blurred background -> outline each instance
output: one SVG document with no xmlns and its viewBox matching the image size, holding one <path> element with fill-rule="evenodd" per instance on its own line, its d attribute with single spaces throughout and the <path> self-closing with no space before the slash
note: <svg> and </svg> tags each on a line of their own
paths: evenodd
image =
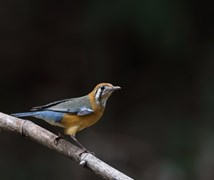
<svg viewBox="0 0 214 180">
<path fill-rule="evenodd" d="M 115 92 L 109 100 L 104 116 L 99 123 L 77 134 L 77 138 L 99 158 L 128 175 L 136 179 L 149 180 L 214 180 L 214 77 L 214 18 L 214 1 L 168 1 L 164 0 L 104 1 L 93 0 L 89 1 L 44 1 L 38 0 L 26 1 L 0 1 L 0 107 L 0 111 L 8 114 L 18 112 L 28 111 L 31 107 L 66 98 L 82 96 L 88 93 L 100 82 L 107 82 L 121 86 L 122 90 Z M 81 180 L 98 178 L 90 172 L 81 168 L 74 162 L 57 153 L 17 135 L 0 132 L 0 180 L 48 179 L 57 180 L 77 179 Z M 53 127 L 42 121 L 31 118 L 32 121 L 55 133 L 63 131 L 59 128 Z"/>
</svg>

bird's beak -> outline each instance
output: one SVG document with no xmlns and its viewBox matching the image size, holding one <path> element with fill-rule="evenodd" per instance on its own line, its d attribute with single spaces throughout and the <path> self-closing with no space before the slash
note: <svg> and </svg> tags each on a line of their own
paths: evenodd
<svg viewBox="0 0 214 180">
<path fill-rule="evenodd" d="M 115 91 L 121 89 L 121 87 L 119 86 L 113 86 L 112 89 L 112 91 Z"/>
</svg>

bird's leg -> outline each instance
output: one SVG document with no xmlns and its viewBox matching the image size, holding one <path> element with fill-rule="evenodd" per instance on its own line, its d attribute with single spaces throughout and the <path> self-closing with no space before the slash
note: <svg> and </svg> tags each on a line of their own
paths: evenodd
<svg viewBox="0 0 214 180">
<path fill-rule="evenodd" d="M 70 135 L 71 138 L 79 145 L 82 150 L 88 153 L 92 153 L 86 149 L 76 138 L 75 135 Z"/>
</svg>

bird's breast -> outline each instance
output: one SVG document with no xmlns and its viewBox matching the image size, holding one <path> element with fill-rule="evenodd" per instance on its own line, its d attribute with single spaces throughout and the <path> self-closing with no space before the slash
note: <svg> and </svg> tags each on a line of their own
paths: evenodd
<svg viewBox="0 0 214 180">
<path fill-rule="evenodd" d="M 93 93 L 89 94 L 88 96 L 91 108 L 94 111 L 90 114 L 86 115 L 65 114 L 63 117 L 61 122 L 64 126 L 66 130 L 65 131 L 66 134 L 75 135 L 76 133 L 77 132 L 94 124 L 102 117 L 103 113 L 105 108 L 96 103 L 94 97 Z"/>
<path fill-rule="evenodd" d="M 78 128 L 78 130 L 80 130 L 90 126 L 97 122 L 102 116 L 103 115 L 103 111 L 98 111 L 100 112 L 95 112 L 91 114 L 87 115 L 80 116 L 78 115 L 69 114 L 65 114 L 61 122 L 64 126 L 64 127 L 68 128 L 73 126 L 77 126 Z"/>
</svg>

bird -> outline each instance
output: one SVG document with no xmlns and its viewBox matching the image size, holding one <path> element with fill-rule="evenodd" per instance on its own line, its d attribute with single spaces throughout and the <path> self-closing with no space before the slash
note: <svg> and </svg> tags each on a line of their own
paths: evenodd
<svg viewBox="0 0 214 180">
<path fill-rule="evenodd" d="M 108 99 L 114 91 L 121 89 L 121 86 L 114 86 L 109 83 L 100 83 L 87 95 L 81 97 L 65 99 L 49 103 L 45 105 L 33 107 L 30 112 L 24 112 L 12 114 L 11 115 L 19 118 L 28 117 L 34 117 L 38 119 L 41 119 L 52 125 L 64 128 L 64 133 L 69 136 L 79 145 L 82 150 L 89 152 L 75 137 L 76 133 L 86 128 L 91 126 L 97 122 L 103 115 L 106 105 Z"/>
</svg>

